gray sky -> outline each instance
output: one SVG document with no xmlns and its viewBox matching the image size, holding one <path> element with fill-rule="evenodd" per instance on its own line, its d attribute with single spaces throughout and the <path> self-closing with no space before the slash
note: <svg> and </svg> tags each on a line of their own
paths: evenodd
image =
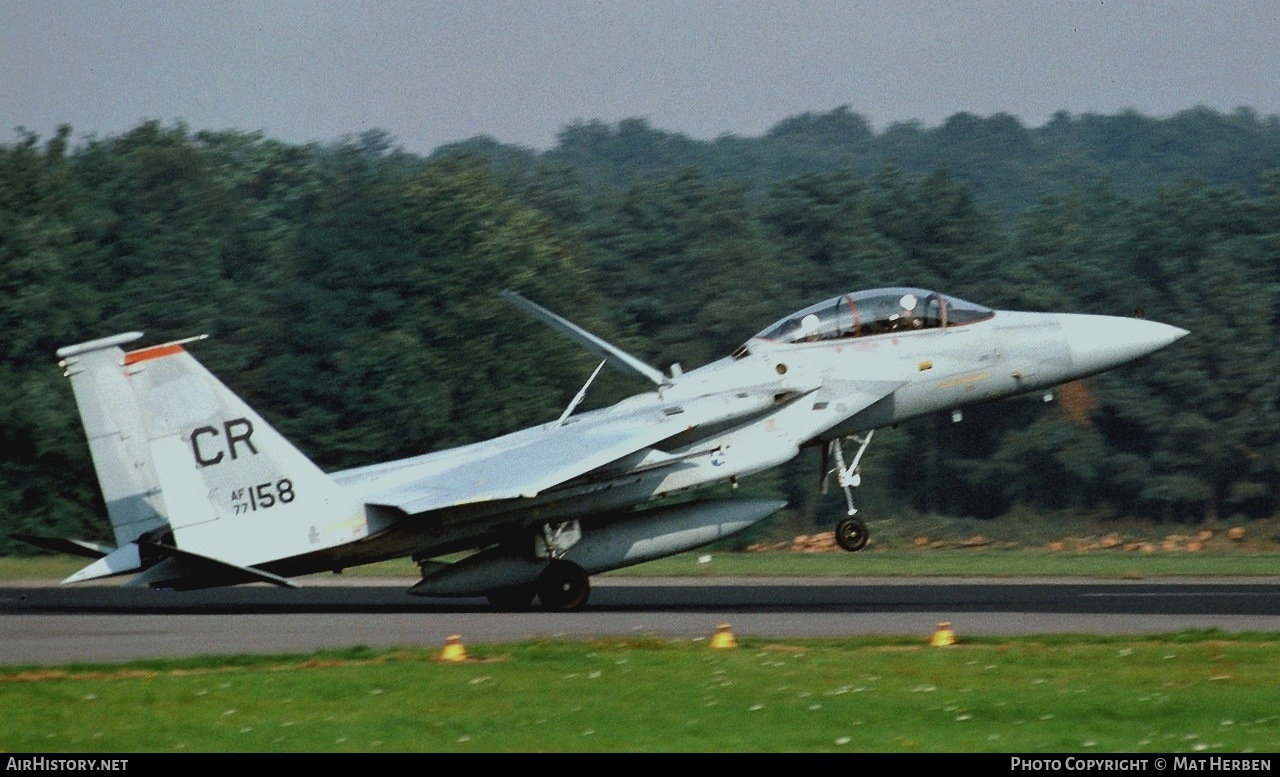
<svg viewBox="0 0 1280 777">
<path fill-rule="evenodd" d="M 1263 116 L 1280 115 L 1280 4 L 1271 0 L 1102 0 L 802 1 L 616 0 L 296 1 L 0 0 L 0 142 L 12 143 L 16 126 L 47 136 L 61 123 L 71 124 L 77 137 L 117 135 L 148 119 L 185 122 L 192 130 L 256 130 L 289 143 L 329 142 L 370 129 L 383 129 L 408 151 L 427 153 L 442 144 L 481 135 L 544 150 L 554 145 L 557 132 L 572 122 L 643 117 L 656 127 L 705 140 L 725 134 L 757 137 L 785 117 L 847 106 L 880 129 L 893 122 L 917 120 L 934 127 L 956 112 L 1014 114 L 1028 126 L 1041 126 L 1057 111 L 1112 114 L 1129 108 L 1160 118 L 1200 104 L 1226 112 L 1245 105 Z"/>
</svg>

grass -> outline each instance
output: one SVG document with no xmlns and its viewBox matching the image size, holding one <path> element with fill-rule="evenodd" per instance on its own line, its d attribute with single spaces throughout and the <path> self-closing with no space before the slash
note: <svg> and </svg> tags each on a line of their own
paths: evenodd
<svg viewBox="0 0 1280 777">
<path fill-rule="evenodd" d="M 791 576 L 852 577 L 1060 577 L 1130 579 L 1187 576 L 1203 577 L 1280 576 L 1280 552 L 1220 551 L 1179 551 L 1146 553 L 1120 550 L 967 549 L 889 550 L 872 547 L 858 553 L 732 552 L 710 551 L 686 553 L 607 573 L 611 576 L 640 577 Z M 61 580 L 88 562 L 60 557 L 10 558 L 0 560 L 0 581 Z M 418 577 L 417 569 L 408 559 L 350 568 L 343 575 L 357 577 Z"/>
<path fill-rule="evenodd" d="M 1280 516 L 1263 520 L 1221 520 L 1192 525 L 1163 525 L 1144 520 L 1073 514 L 1014 514 L 993 521 L 902 512 L 897 516 L 870 519 L 871 542 L 865 550 L 852 555 L 835 549 L 829 530 L 802 535 L 776 524 L 748 553 L 717 549 L 686 553 L 607 574 L 629 576 L 797 575 L 927 577 L 936 576 L 1144 578 L 1170 576 L 1280 576 Z M 0 558 L 0 581 L 62 579 L 87 564 L 89 560 L 57 555 Z M 417 569 L 408 559 L 347 569 L 344 575 L 417 577 Z"/>
<path fill-rule="evenodd" d="M 0 751 L 41 753 L 274 752 L 1069 752 L 1089 754 L 1115 752 L 1266 753 L 1280 750 L 1280 713 L 1275 705 L 1274 670 L 1280 651 L 1280 635 L 1190 632 L 1156 637 L 1061 637 L 974 640 L 943 648 L 900 639 L 741 641 L 735 649 L 712 650 L 707 641 L 617 640 L 586 642 L 546 641 L 468 648 L 465 662 L 443 662 L 430 650 L 373 651 L 361 649 L 311 655 L 137 662 L 123 665 L 0 669 Z"/>
<path fill-rule="evenodd" d="M 926 552 L 867 550 L 856 554 L 834 553 L 718 553 L 684 554 L 609 573 L 620 576 L 763 576 L 778 575 L 852 577 L 1064 577 L 1130 579 L 1177 576 L 1280 576 L 1280 554 L 1156 554 L 1152 555 L 1003 550 L 941 550 Z"/>
</svg>

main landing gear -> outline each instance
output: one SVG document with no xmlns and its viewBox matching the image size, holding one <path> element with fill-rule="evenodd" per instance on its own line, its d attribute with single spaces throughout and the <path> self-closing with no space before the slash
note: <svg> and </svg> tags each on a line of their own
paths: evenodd
<svg viewBox="0 0 1280 777">
<path fill-rule="evenodd" d="M 505 611 L 518 611 L 529 610 L 536 596 L 542 608 L 554 611 L 568 611 L 578 609 L 585 605 L 590 595 L 589 577 L 583 568 L 570 560 L 552 559 L 534 582 L 491 591 L 485 596 L 495 609 Z"/>
<path fill-rule="evenodd" d="M 823 482 L 824 492 L 827 483 L 826 476 L 835 474 L 838 485 L 843 489 L 847 507 L 847 515 L 837 523 L 835 530 L 835 538 L 838 545 L 846 551 L 853 552 L 861 550 L 867 545 L 869 534 L 866 526 L 862 519 L 857 516 L 858 511 L 853 502 L 852 490 L 860 485 L 861 479 L 859 465 L 875 431 L 871 430 L 863 437 L 853 436 L 849 438 L 859 445 L 851 463 L 846 466 L 842 446 L 843 440 L 839 439 L 830 441 L 828 449 L 828 459 L 834 457 L 837 466 L 825 473 Z"/>
<path fill-rule="evenodd" d="M 582 539 L 582 529 L 577 520 L 555 524 L 547 524 L 542 527 L 542 533 L 535 538 L 535 556 L 548 558 L 547 566 L 540 575 L 535 585 L 540 604 L 546 609 L 564 611 L 577 609 L 586 604 L 590 593 L 589 579 L 584 569 L 576 563 L 563 558 L 563 554 Z"/>
<path fill-rule="evenodd" d="M 535 581 L 490 592 L 486 597 L 495 608 L 507 610 L 523 610 L 529 608 L 536 596 L 544 610 L 565 611 L 578 609 L 585 605 L 590 595 L 589 575 L 581 566 L 562 557 L 563 553 L 581 539 L 581 528 L 576 520 L 563 523 L 543 526 L 541 535 L 535 535 L 535 557 L 547 559 L 547 564 Z"/>
</svg>

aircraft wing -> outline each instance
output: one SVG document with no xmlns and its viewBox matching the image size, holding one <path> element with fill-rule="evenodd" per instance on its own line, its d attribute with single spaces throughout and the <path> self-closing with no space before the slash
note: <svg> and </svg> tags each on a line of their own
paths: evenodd
<svg viewBox="0 0 1280 777">
<path fill-rule="evenodd" d="M 629 456 L 700 425 L 751 418 L 775 406 L 774 392 L 769 386 L 680 402 L 653 402 L 626 409 L 611 409 L 571 418 L 563 424 L 548 424 L 460 450 L 456 456 L 426 457 L 420 467 L 405 468 L 393 475 L 397 483 L 364 496 L 365 503 L 398 508 L 411 515 L 478 502 L 531 497 L 623 457 Z"/>
</svg>

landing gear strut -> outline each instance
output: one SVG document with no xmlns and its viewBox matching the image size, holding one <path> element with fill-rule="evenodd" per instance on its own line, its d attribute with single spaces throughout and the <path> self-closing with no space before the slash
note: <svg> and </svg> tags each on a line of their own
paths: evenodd
<svg viewBox="0 0 1280 777">
<path fill-rule="evenodd" d="M 825 474 L 829 475 L 835 473 L 837 482 L 843 490 L 847 506 L 847 516 L 837 523 L 835 531 L 836 542 L 843 549 L 850 552 L 861 550 L 866 546 L 869 538 L 867 527 L 861 518 L 857 517 L 858 510 L 854 504 L 852 492 L 861 482 L 859 465 L 875 431 L 871 430 L 863 437 L 853 436 L 849 438 L 859 445 L 858 449 L 851 463 L 846 466 L 842 446 L 843 440 L 834 440 L 829 443 L 828 456 L 834 456 L 837 466 Z"/>
</svg>

